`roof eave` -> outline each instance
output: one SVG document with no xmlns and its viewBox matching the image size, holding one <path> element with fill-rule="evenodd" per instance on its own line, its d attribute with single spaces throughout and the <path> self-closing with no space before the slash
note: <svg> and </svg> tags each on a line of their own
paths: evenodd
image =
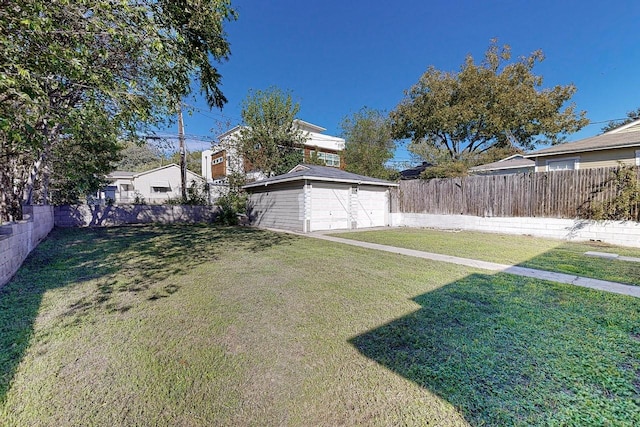
<svg viewBox="0 0 640 427">
<path fill-rule="evenodd" d="M 518 165 L 501 167 L 491 168 L 484 168 L 480 169 L 470 168 L 469 170 L 474 172 L 485 171 L 507 170 L 512 169 L 533 168 L 534 168 L 536 164 L 532 164 L 530 165 Z"/>
<path fill-rule="evenodd" d="M 629 143 L 618 145 L 602 147 L 596 147 L 580 149 L 569 150 L 559 151 L 547 153 L 542 153 L 536 154 L 536 152 L 524 155 L 525 158 L 531 158 L 551 156 L 557 155 L 581 153 L 593 151 L 601 151 L 613 149 L 629 148 L 634 147 L 640 146 L 640 141 L 632 143 Z"/>
<path fill-rule="evenodd" d="M 259 181 L 243 186 L 243 188 L 254 188 L 265 187 L 271 185 L 291 182 L 308 180 L 313 181 L 333 182 L 348 183 L 362 184 L 392 187 L 396 187 L 400 184 L 389 182 L 381 182 L 365 180 L 346 179 L 338 178 L 340 179 L 325 177 L 320 177 L 311 175 L 303 175 L 301 176 L 291 177 L 280 179 L 273 181 Z"/>
</svg>

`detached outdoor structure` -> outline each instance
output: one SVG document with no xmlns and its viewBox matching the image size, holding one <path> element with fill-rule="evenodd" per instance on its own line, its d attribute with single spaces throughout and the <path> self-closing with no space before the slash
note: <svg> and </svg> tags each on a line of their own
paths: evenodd
<svg viewBox="0 0 640 427">
<path fill-rule="evenodd" d="M 388 181 L 355 174 L 330 167 L 301 164 L 288 173 L 248 184 L 243 187 L 249 194 L 249 216 L 253 225 L 264 227 L 302 232 L 325 230 L 351 229 L 386 226 L 390 225 L 390 204 L 389 189 L 398 185 Z"/>
</svg>

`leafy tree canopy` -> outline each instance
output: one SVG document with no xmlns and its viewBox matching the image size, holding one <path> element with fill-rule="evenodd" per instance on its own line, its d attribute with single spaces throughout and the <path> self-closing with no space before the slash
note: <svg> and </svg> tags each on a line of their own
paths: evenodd
<svg viewBox="0 0 640 427">
<path fill-rule="evenodd" d="M 601 130 L 603 133 L 607 132 L 634 121 L 640 119 L 640 108 L 636 109 L 638 110 L 633 111 L 629 111 L 625 119 L 609 121 Z"/>
<path fill-rule="evenodd" d="M 577 131 L 588 123 L 585 112 L 576 112 L 573 104 L 563 107 L 576 91 L 575 86 L 571 85 L 542 89 L 543 78 L 533 73 L 533 67 L 545 58 L 540 50 L 511 62 L 511 48 L 506 45 L 499 47 L 494 39 L 486 52 L 482 63 L 476 64 L 471 56 L 467 57 L 459 72 L 455 73 L 441 71 L 431 67 L 421 76 L 417 84 L 405 92 L 405 98 L 390 115 L 393 125 L 393 133 L 396 138 L 411 138 L 411 144 L 424 144 L 445 150 L 451 159 L 460 160 L 472 153 L 484 152 L 494 147 L 513 147 L 526 150 L 531 149 L 541 140 L 555 144 L 563 142 L 567 134 Z"/>
<path fill-rule="evenodd" d="M 417 158 L 432 164 L 421 175 L 422 179 L 459 177 L 468 176 L 468 169 L 474 166 L 495 162 L 515 154 L 524 152 L 516 147 L 508 146 L 502 147 L 498 146 L 494 146 L 484 152 L 466 153 L 458 159 L 453 159 L 450 155 L 449 151 L 443 148 L 424 143 L 417 144 L 411 144 L 408 148 L 411 153 Z"/>
<path fill-rule="evenodd" d="M 130 141 L 122 144 L 122 149 L 120 153 L 121 157 L 119 161 L 115 165 L 115 169 L 121 171 L 140 172 L 158 167 L 162 165 L 163 153 L 155 146 L 149 143 L 139 143 Z"/>
<path fill-rule="evenodd" d="M 342 135 L 345 139 L 345 148 L 344 155 L 346 164 L 345 169 L 350 172 L 383 179 L 393 179 L 398 173 L 386 166 L 387 161 L 393 158 L 396 145 L 391 133 L 391 124 L 387 117 L 379 111 L 365 107 L 357 112 L 344 118 L 341 124 Z"/>
<path fill-rule="evenodd" d="M 180 153 L 176 151 L 168 153 L 152 143 L 146 142 L 141 144 L 134 142 L 128 142 L 123 144 L 122 152 L 120 152 L 121 158 L 115 165 L 115 169 L 123 171 L 137 172 L 141 172 L 153 169 L 171 163 L 180 164 Z M 195 173 L 200 174 L 201 170 L 201 151 L 186 152 L 186 159 L 187 169 Z"/>
<path fill-rule="evenodd" d="M 46 202 L 49 179 L 53 178 L 52 187 L 79 182 L 97 184 L 94 176 L 106 173 L 117 158 L 117 138 L 132 138 L 144 127 L 162 122 L 173 112 L 178 101 L 190 92 L 192 78 L 196 78 L 209 106 L 220 107 L 227 101 L 219 88 L 221 77 L 214 64 L 227 58 L 230 52 L 222 24 L 237 17 L 228 0 L 86 0 L 66 1 L 0 0 L 0 159 L 0 179 L 2 191 L 0 195 L 0 219 L 20 217 L 20 204 L 34 201 L 34 191 L 41 190 L 38 197 Z M 56 157 L 74 148 L 87 153 L 102 153 L 100 162 L 88 155 L 69 162 Z M 71 177 L 81 170 L 93 176 Z M 82 183 L 75 192 L 85 191 Z M 78 165 L 83 160 L 92 164 Z"/>
<path fill-rule="evenodd" d="M 268 175 L 278 175 L 287 172 L 297 164 L 303 162 L 303 154 L 302 149 L 307 138 L 304 132 L 299 129 L 294 122 L 300 107 L 298 103 L 293 101 L 291 93 L 282 90 L 276 87 L 272 87 L 266 90 L 250 91 L 243 103 L 241 112 L 244 126 L 240 132 L 238 140 L 238 151 L 254 170 L 259 170 Z"/>
<path fill-rule="evenodd" d="M 187 151 L 185 158 L 186 162 L 186 166 L 188 170 L 197 174 L 200 175 L 201 171 L 202 151 Z M 170 155 L 168 159 L 168 163 L 180 164 L 180 152 L 175 152 Z"/>
</svg>

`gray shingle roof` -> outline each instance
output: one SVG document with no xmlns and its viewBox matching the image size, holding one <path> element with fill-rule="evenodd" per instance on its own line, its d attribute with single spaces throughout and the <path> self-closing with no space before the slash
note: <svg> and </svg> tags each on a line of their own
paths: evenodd
<svg viewBox="0 0 640 427">
<path fill-rule="evenodd" d="M 603 150 L 607 149 L 631 147 L 637 146 L 640 147 L 640 131 L 627 131 L 629 132 L 608 133 L 597 136 L 584 139 L 573 142 L 561 144 L 529 153 L 524 156 L 530 158 L 552 155 L 577 153 L 582 152 Z"/>
<path fill-rule="evenodd" d="M 430 163 L 425 161 L 419 165 L 414 167 L 400 171 L 401 179 L 418 179 L 423 171 L 427 168 L 434 165 Z"/>
<path fill-rule="evenodd" d="M 356 174 L 348 172 L 332 167 L 304 164 L 300 164 L 294 168 L 291 172 L 251 183 L 244 186 L 243 188 L 254 188 L 278 183 L 305 180 L 365 184 L 389 186 L 397 186 L 398 184 L 388 181 Z"/>
</svg>

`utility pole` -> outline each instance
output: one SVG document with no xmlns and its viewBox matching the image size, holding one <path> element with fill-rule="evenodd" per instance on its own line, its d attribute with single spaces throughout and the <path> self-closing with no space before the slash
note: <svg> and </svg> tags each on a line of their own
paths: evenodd
<svg viewBox="0 0 640 427">
<path fill-rule="evenodd" d="M 182 195 L 182 199 L 183 203 L 187 201 L 186 182 L 186 159 L 185 142 L 182 109 L 181 102 L 178 109 L 178 131 L 179 141 L 180 163 L 181 179 Z"/>
</svg>

